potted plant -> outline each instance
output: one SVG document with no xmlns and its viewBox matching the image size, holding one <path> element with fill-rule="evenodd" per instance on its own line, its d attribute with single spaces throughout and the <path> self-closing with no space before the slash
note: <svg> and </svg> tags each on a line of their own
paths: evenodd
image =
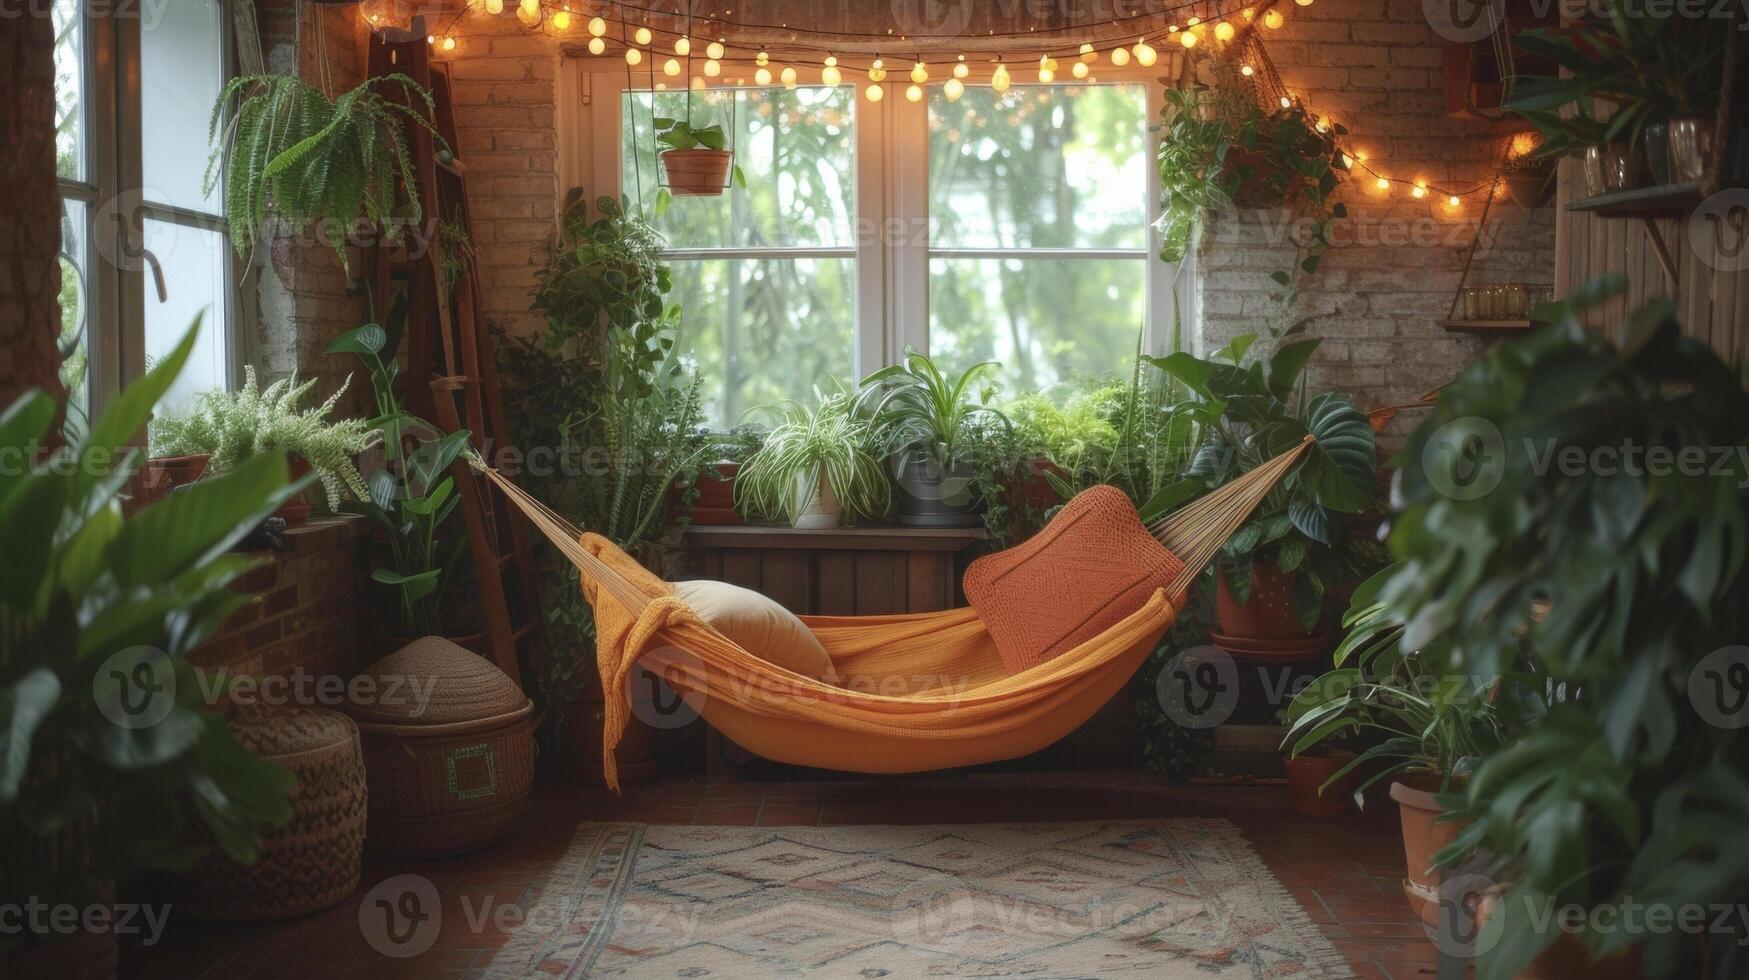
<svg viewBox="0 0 1749 980">
<path fill-rule="evenodd" d="M 422 218 L 416 177 L 406 135 L 407 123 L 422 128 L 446 151 L 431 119 L 436 107 L 431 94 L 410 77 L 398 73 L 369 79 L 334 100 L 292 75 L 240 75 L 225 86 L 213 107 L 208 136 L 213 147 L 205 177 L 205 191 L 210 193 L 223 174 L 229 235 L 240 256 L 250 254 L 272 213 L 299 229 L 309 223 L 346 266 L 345 243 L 361 218 L 376 225 L 392 241 L 399 241 L 402 227 L 418 225 Z"/>
<path fill-rule="evenodd" d="M 763 443 L 742 466 L 735 485 L 738 506 L 745 515 L 789 521 L 794 527 L 810 529 L 832 528 L 857 519 L 882 520 L 889 511 L 891 496 L 879 445 L 870 428 L 857 415 L 851 393 L 841 390 L 826 393 L 817 390 L 812 405 L 792 400 L 768 408 L 779 420 L 764 436 Z"/>
<path fill-rule="evenodd" d="M 302 407 L 317 379 L 298 383 L 295 374 L 259 390 L 253 366 L 244 366 L 244 384 L 237 392 L 211 391 L 200 394 L 190 415 L 153 419 L 149 431 L 152 451 L 161 456 L 205 455 L 204 472 L 213 476 L 227 473 L 245 460 L 269 452 L 289 454 L 294 477 L 313 472 L 323 487 L 330 511 L 338 511 L 344 494 L 362 499 L 369 493 L 354 461 L 374 440 L 370 425 L 361 419 L 326 421 L 348 387 L 349 381 L 318 407 Z M 310 504 L 299 497 L 288 501 L 278 512 L 291 525 L 302 524 L 311 512 Z"/>
<path fill-rule="evenodd" d="M 1434 638 L 1451 652 L 1448 672 L 1500 676 L 1526 656 L 1547 679 L 1551 703 L 1517 737 L 1481 753 L 1452 808 L 1472 825 L 1439 857 L 1446 862 L 1489 857 L 1488 875 L 1501 883 L 1496 941 L 1478 962 L 1482 980 L 1519 975 L 1563 933 L 1540 925 L 1549 908 L 1733 908 L 1749 890 L 1749 870 L 1736 843 L 1749 823 L 1749 758 L 1742 746 L 1740 690 L 1749 571 L 1735 555 L 1749 516 L 1749 468 L 1735 448 L 1749 445 L 1749 396 L 1736 369 L 1684 331 L 1667 296 L 1633 310 L 1619 328 L 1592 331 L 1585 310 L 1626 294 L 1626 278 L 1615 275 L 1577 290 L 1544 330 L 1496 346 L 1444 389 L 1431 418 L 1415 432 L 1401 459 L 1423 462 L 1402 468 L 1390 543 L 1404 563 L 1378 592 L 1412 649 Z M 1636 977 L 1742 977 L 1749 961 L 1740 925 L 1705 937 L 1683 930 L 1582 929 L 1576 937 L 1595 964 L 1639 950 Z M 1587 463 L 1596 447 L 1629 447 L 1651 465 L 1622 467 Z M 1476 473 L 1462 447 L 1478 439 L 1502 448 Z M 1577 454 L 1579 465 L 1544 465 Z"/>
<path fill-rule="evenodd" d="M 539 343 L 552 350 L 564 350 L 572 344 L 571 359 L 582 359 L 592 371 L 600 370 L 604 330 L 636 328 L 639 324 L 673 319 L 679 312 L 664 299 L 672 284 L 671 271 L 660 255 L 665 243 L 660 234 L 614 196 L 597 197 L 593 219 L 583 188 L 572 188 L 566 195 L 559 238 L 549 246 L 546 264 L 536 271 L 532 310 L 543 315 L 547 325 Z M 551 392 L 560 378 L 544 378 L 542 387 L 524 389 L 522 395 L 531 400 L 521 418 L 544 420 L 537 445 L 553 445 L 558 425 L 569 411 L 586 407 L 588 403 L 545 407 L 531 401 Z"/>
<path fill-rule="evenodd" d="M 998 367 L 995 362 L 977 363 L 954 378 L 943 373 L 930 358 L 907 345 L 902 363 L 877 370 L 861 380 L 854 410 L 867 421 L 877 445 L 887 454 L 898 489 L 898 521 L 917 526 L 970 526 L 980 522 L 976 512 L 981 499 L 976 483 L 971 447 L 985 425 L 1008 426 L 1007 418 L 987 403 L 995 392 L 992 386 L 974 389 L 979 377 Z"/>
<path fill-rule="evenodd" d="M 735 506 L 735 484 L 743 462 L 760 447 L 760 436 L 750 429 L 738 429 L 713 440 L 715 460 L 700 467 L 690 486 L 697 492 L 687 512 L 687 523 L 694 525 L 729 525 L 742 523 L 741 515 Z M 676 484 L 683 489 L 687 484 Z"/>
<path fill-rule="evenodd" d="M 1528 150 L 1527 152 L 1509 154 L 1502 166 L 1502 174 L 1509 194 L 1515 204 L 1528 210 L 1545 205 L 1554 192 L 1555 160 Z"/>
<path fill-rule="evenodd" d="M 1358 807 L 1355 795 L 1361 784 L 1363 774 L 1352 766 L 1357 753 L 1337 743 L 1347 740 L 1333 737 L 1326 743 L 1316 744 L 1297 754 L 1283 750 L 1281 758 L 1293 811 L 1301 815 L 1318 818 L 1336 817 L 1350 813 Z M 1276 713 L 1276 721 L 1285 727 L 1292 719 L 1286 708 Z"/>
<path fill-rule="evenodd" d="M 186 656 L 250 599 L 230 586 L 256 562 L 229 550 L 302 485 L 289 483 L 283 455 L 263 452 L 130 515 L 120 505 L 120 488 L 143 463 L 143 452 L 126 446 L 189 358 L 198 323 L 173 351 L 121 394 L 81 439 L 9 476 L 0 500 L 0 546 L 6 557 L 0 586 L 0 704 L 5 718 L 0 753 L 0 894 L 59 906 L 110 905 L 119 885 L 141 872 L 184 868 L 199 855 L 187 846 L 196 823 L 205 825 L 233 861 L 256 861 L 261 831 L 290 818 L 291 774 L 254 756 L 232 738 L 218 710 L 200 700 L 201 682 Z M 36 976 L 114 975 L 115 931 L 58 936 L 34 934 L 27 930 L 0 938 L 0 974 Z M 48 395 L 32 390 L 0 414 L 0 453 L 25 461 L 48 439 L 58 409 Z"/>
<path fill-rule="evenodd" d="M 1302 371 L 1320 343 L 1317 339 L 1293 340 L 1301 328 L 1297 324 L 1275 336 L 1275 349 L 1266 362 L 1253 352 L 1255 335 L 1241 335 L 1208 360 L 1183 352 L 1150 360 L 1189 393 L 1182 410 L 1198 421 L 1204 436 L 1185 475 L 1141 508 L 1145 520 L 1166 512 L 1190 498 L 1238 477 L 1311 436 L 1314 442 L 1303 463 L 1290 473 L 1228 541 L 1213 565 L 1217 605 L 1215 645 L 1255 659 L 1295 662 L 1317 657 L 1328 643 L 1321 630 L 1326 590 L 1346 574 L 1341 524 L 1333 515 L 1362 511 L 1371 503 L 1375 460 L 1374 437 L 1365 417 L 1343 396 L 1327 393 L 1308 397 Z"/>
<path fill-rule="evenodd" d="M 720 196 L 728 186 L 732 169 L 734 182 L 744 186 L 745 180 L 738 167 L 733 166 L 733 152 L 727 148 L 727 139 L 721 126 L 716 124 L 699 126 L 686 119 L 655 117 L 656 141 L 665 148 L 660 154 L 659 159 L 666 175 L 668 193 L 677 196 Z"/>
</svg>

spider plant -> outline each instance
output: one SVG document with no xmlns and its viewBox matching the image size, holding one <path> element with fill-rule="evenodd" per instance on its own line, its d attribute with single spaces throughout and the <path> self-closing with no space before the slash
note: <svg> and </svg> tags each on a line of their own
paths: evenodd
<svg viewBox="0 0 1749 980">
<path fill-rule="evenodd" d="M 814 405 L 790 400 L 768 408 L 778 416 L 778 423 L 766 434 L 763 445 L 746 460 L 736 480 L 736 501 L 744 515 L 800 521 L 812 511 L 824 510 L 821 523 L 830 512 L 834 498 L 846 515 L 877 520 L 885 517 L 890 507 L 890 490 L 872 431 L 855 413 L 852 395 L 843 389 L 828 393 L 816 390 Z"/>
<path fill-rule="evenodd" d="M 877 443 L 886 453 L 898 454 L 901 472 L 906 462 L 918 455 L 928 456 L 946 470 L 965 459 L 969 442 L 985 422 L 994 421 L 1007 428 L 1008 419 L 989 403 L 998 388 L 991 383 L 973 391 L 978 379 L 1000 366 L 992 360 L 976 364 L 955 377 L 944 373 L 931 358 L 907 344 L 902 362 L 873 372 L 861 381 L 855 401 L 855 411 L 867 419 Z"/>
</svg>

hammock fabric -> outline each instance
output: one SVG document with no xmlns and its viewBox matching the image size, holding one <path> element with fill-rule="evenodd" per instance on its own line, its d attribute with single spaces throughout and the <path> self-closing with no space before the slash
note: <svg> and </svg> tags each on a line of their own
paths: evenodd
<svg viewBox="0 0 1749 980">
<path fill-rule="evenodd" d="M 1109 629 L 1034 667 L 1012 674 L 1005 670 L 987 628 L 970 607 L 935 613 L 863 617 L 801 617 L 830 654 L 843 686 L 835 687 L 774 666 L 715 632 L 674 595 L 672 587 L 600 535 L 578 531 L 501 474 L 475 463 L 580 570 L 584 595 L 595 611 L 597 660 L 606 699 L 603 766 L 609 787 L 618 790 L 615 750 L 632 716 L 629 680 L 637 664 L 663 678 L 720 733 L 763 757 L 787 763 L 866 773 L 922 772 L 1009 759 L 1040 750 L 1076 729 L 1122 688 L 1170 626 L 1197 574 L 1304 451 L 1305 443 L 1150 526 L 1149 530 L 1184 563 L 1179 575 Z"/>
</svg>

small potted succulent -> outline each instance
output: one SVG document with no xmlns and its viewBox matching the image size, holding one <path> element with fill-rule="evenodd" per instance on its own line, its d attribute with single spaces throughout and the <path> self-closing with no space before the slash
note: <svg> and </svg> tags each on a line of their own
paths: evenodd
<svg viewBox="0 0 1749 980">
<path fill-rule="evenodd" d="M 907 345 L 902 363 L 873 372 L 860 382 L 856 410 L 867 418 L 877 442 L 890 461 L 899 492 L 899 522 L 919 526 L 970 526 L 979 523 L 977 508 L 981 500 L 976 483 L 971 447 L 986 425 L 1009 426 L 1005 415 L 988 404 L 995 392 L 994 384 L 975 389 L 979 377 L 997 368 L 996 362 L 978 363 L 956 376 L 945 375 L 930 358 Z"/>
<path fill-rule="evenodd" d="M 874 438 L 868 427 L 855 414 L 850 394 L 839 390 L 830 394 L 817 392 L 813 405 L 791 400 L 771 407 L 780 420 L 765 436 L 762 446 L 740 467 L 734 487 L 735 502 L 744 515 L 789 520 L 796 528 L 819 529 L 838 527 L 848 518 L 884 519 L 890 505 L 890 490 Z"/>
<path fill-rule="evenodd" d="M 715 124 L 698 126 L 685 119 L 658 117 L 654 119 L 658 143 L 665 148 L 659 158 L 666 174 L 669 192 L 676 196 L 720 196 L 727 187 L 732 169 L 737 183 L 744 185 L 744 178 L 733 164 L 733 153 L 727 146 L 727 138 L 721 126 Z"/>
<path fill-rule="evenodd" d="M 1527 210 L 1546 204 L 1554 192 L 1554 159 L 1531 151 L 1509 155 L 1502 166 L 1503 179 L 1509 194 L 1515 204 Z"/>
<path fill-rule="evenodd" d="M 299 384 L 295 375 L 259 389 L 253 367 L 246 365 L 244 385 L 236 392 L 212 391 L 200 394 L 190 415 L 154 419 L 148 430 L 153 456 L 205 456 L 204 475 L 221 476 L 249 458 L 271 452 L 288 453 L 293 478 L 313 471 L 322 485 L 330 510 L 338 511 L 344 494 L 364 500 L 370 494 L 354 460 L 376 439 L 371 426 L 363 419 L 326 420 L 347 389 L 346 383 L 319 407 L 307 408 L 301 406 L 317 382 L 314 378 Z M 291 525 L 303 524 L 312 509 L 307 501 L 294 496 L 277 513 Z"/>
</svg>

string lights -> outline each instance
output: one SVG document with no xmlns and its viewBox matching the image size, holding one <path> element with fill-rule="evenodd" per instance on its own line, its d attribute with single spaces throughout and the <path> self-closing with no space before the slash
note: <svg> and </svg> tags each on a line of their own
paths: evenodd
<svg viewBox="0 0 1749 980">
<path fill-rule="evenodd" d="M 686 87 L 695 91 L 707 89 L 711 83 L 797 88 L 803 83 L 797 65 L 775 61 L 767 50 L 737 57 L 728 37 L 718 35 L 719 28 L 788 31 L 792 42 L 813 36 L 839 47 L 846 38 L 866 37 L 845 32 L 797 30 L 788 24 L 755 24 L 713 15 L 702 32 L 716 39 L 694 41 L 689 32 L 629 23 L 634 16 L 646 21 L 657 9 L 617 0 L 514 0 L 514 14 L 528 28 L 566 34 L 576 23 L 578 5 L 588 13 L 586 51 L 595 57 L 608 54 L 611 25 L 619 23 L 626 66 L 641 66 L 647 53 L 654 54 L 658 33 L 671 38 L 674 56 L 661 61 L 661 76 L 680 79 L 697 43 L 705 56 L 700 72 L 689 76 Z M 1316 0 L 1262 0 L 1235 10 L 1239 0 L 1184 0 L 1182 7 L 1201 6 L 1206 16 L 1186 16 L 1183 26 L 1172 22 L 1122 42 L 1079 41 L 1048 47 L 1037 58 L 1036 76 L 1041 85 L 1056 82 L 1066 60 L 1068 75 L 1077 81 L 1091 81 L 1103 54 L 1114 68 L 1153 68 L 1161 58 L 1155 45 L 1164 40 L 1190 52 L 1200 46 L 1257 44 L 1253 31 L 1282 29 L 1286 20 L 1283 11 L 1311 6 Z M 1465 196 L 1494 191 L 1492 183 L 1468 189 L 1439 188 L 1418 177 L 1412 180 L 1381 174 L 1367 163 L 1366 154 L 1339 149 L 1344 167 L 1368 178 L 1382 195 L 1399 183 L 1407 185 L 1412 200 L 1441 199 L 1450 208 L 1459 208 Z M 921 102 L 933 82 L 949 101 L 961 99 L 974 72 L 966 53 L 958 53 L 942 78 L 936 78 L 920 52 L 911 61 L 903 94 L 906 102 Z M 507 0 L 469 0 L 443 31 L 428 38 L 434 50 L 453 55 L 460 48 L 454 27 L 465 14 L 499 16 L 507 13 Z M 885 100 L 888 70 L 882 57 L 872 54 L 866 61 L 867 84 L 861 87 L 863 98 L 872 104 Z M 845 68 L 836 53 L 825 52 L 820 63 L 819 83 L 833 89 L 843 84 Z M 989 87 L 997 93 L 1009 92 L 1014 80 L 1010 66 L 998 54 L 989 64 Z M 1126 23 L 1160 17 L 1158 12 L 1131 14 L 1111 19 L 1108 24 L 1121 30 Z M 933 40 L 963 38 L 970 44 L 1000 35 L 989 32 L 963 35 L 931 34 Z M 728 62 L 755 65 L 751 78 L 724 70 Z M 1327 118 L 1311 117 L 1316 132 L 1329 133 L 1336 124 Z M 1244 79 L 1258 78 L 1258 68 L 1246 61 L 1237 70 Z M 1292 109 L 1296 99 L 1284 93 L 1278 100 L 1283 109 Z M 999 37 L 1017 39 L 1028 35 L 1017 32 Z M 653 86 L 666 90 L 669 86 L 652 78 Z"/>
</svg>

